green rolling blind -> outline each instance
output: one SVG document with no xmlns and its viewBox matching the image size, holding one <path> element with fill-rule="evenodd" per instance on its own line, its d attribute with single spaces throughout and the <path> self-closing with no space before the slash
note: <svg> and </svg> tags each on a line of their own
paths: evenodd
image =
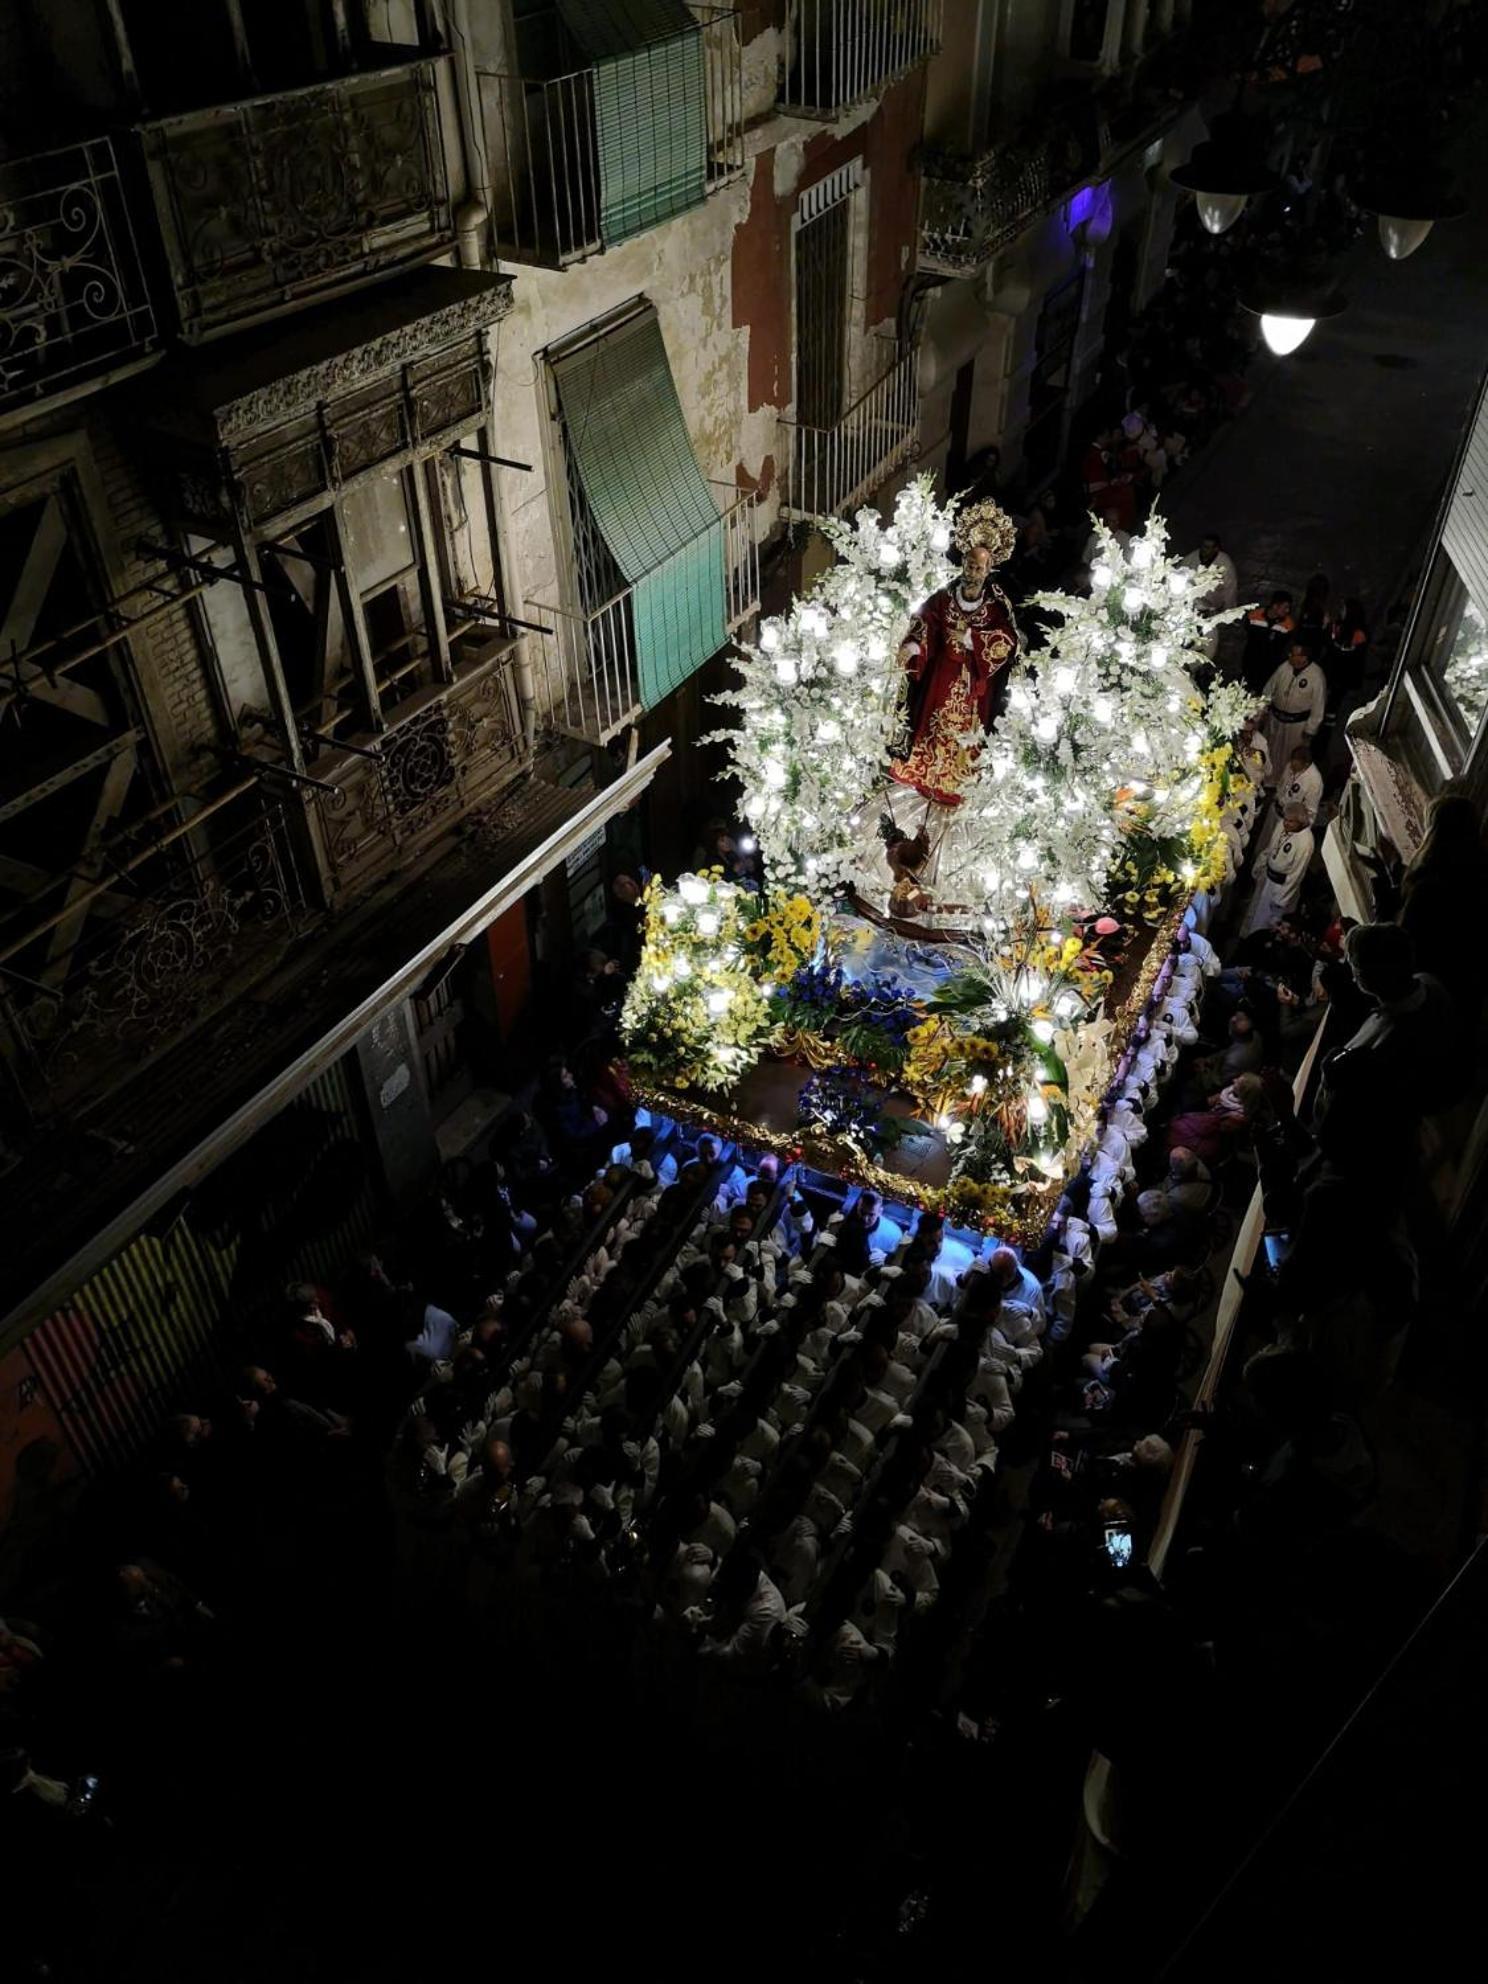
<svg viewBox="0 0 1488 1984">
<path fill-rule="evenodd" d="M 725 640 L 723 523 L 692 449 L 655 312 L 648 309 L 553 366 L 567 440 L 594 519 L 624 578 L 633 585 L 632 608 L 640 700 L 651 709 L 724 645 Z"/>
<path fill-rule="evenodd" d="M 596 154 L 599 182 L 601 236 L 607 244 L 621 241 L 702 202 L 706 189 L 706 124 L 702 35 L 684 0 L 559 0 L 563 21 L 592 64 Z"/>
</svg>

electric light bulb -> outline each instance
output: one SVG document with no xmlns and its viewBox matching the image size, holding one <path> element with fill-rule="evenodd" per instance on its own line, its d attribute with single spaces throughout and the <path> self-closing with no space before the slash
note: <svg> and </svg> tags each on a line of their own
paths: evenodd
<svg viewBox="0 0 1488 1984">
<path fill-rule="evenodd" d="M 976 1074 L 971 1079 L 968 1086 L 969 1093 L 973 1095 L 981 1095 L 987 1090 L 988 1084 L 986 1076 L 981 1074 Z"/>
<path fill-rule="evenodd" d="M 686 905 L 695 907 L 707 901 L 711 892 L 708 883 L 698 876 L 690 874 L 680 877 L 678 884 L 678 891 Z"/>
<path fill-rule="evenodd" d="M 1048 1045 L 1053 1041 L 1055 1033 L 1055 1026 L 1048 1019 L 1037 1019 L 1031 1023 L 1031 1030 L 1035 1038 L 1043 1044 Z"/>
<path fill-rule="evenodd" d="M 1191 884 L 1196 880 L 1198 871 L 1194 863 L 1186 860 L 1181 866 L 1180 873 L 1183 880 L 1187 883 Z"/>
<path fill-rule="evenodd" d="M 745 834 L 740 836 L 738 843 L 738 851 L 746 855 L 756 853 L 758 845 L 757 840 L 753 835 Z"/>
<path fill-rule="evenodd" d="M 708 1011 L 716 1017 L 726 1011 L 732 1000 L 732 991 L 726 988 L 721 988 L 709 994 L 706 1001 Z"/>
<path fill-rule="evenodd" d="M 1042 1124 L 1048 1120 L 1049 1112 L 1047 1103 L 1039 1091 L 1030 1091 L 1027 1100 L 1027 1115 L 1031 1123 Z"/>
<path fill-rule="evenodd" d="M 1313 330 L 1316 320 L 1308 317 L 1266 313 L 1261 315 L 1260 324 L 1263 337 L 1270 350 L 1277 356 L 1286 356 L 1297 350 Z"/>
</svg>

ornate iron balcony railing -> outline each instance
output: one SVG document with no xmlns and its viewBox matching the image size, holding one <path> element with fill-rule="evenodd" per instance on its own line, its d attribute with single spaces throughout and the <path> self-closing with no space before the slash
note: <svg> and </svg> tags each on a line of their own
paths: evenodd
<svg viewBox="0 0 1488 1984">
<path fill-rule="evenodd" d="M 850 106 L 876 94 L 934 55 L 940 47 L 942 20 L 941 0 L 790 0 L 779 107 L 789 114 L 830 120 Z"/>
<path fill-rule="evenodd" d="M 932 153 L 923 159 L 924 189 L 920 241 L 920 266 L 931 271 L 959 275 L 983 267 L 1050 206 L 1065 186 L 1061 151 L 1043 137 L 1026 144 L 999 146 L 970 159 Z"/>
<path fill-rule="evenodd" d="M 702 203 L 708 192 L 739 175 L 744 165 L 742 56 L 737 9 L 695 5 L 697 43 L 685 35 L 635 51 L 628 74 L 616 62 L 545 79 L 481 69 L 478 80 L 493 181 L 493 234 L 497 252 L 510 260 L 564 267 Z"/>
<path fill-rule="evenodd" d="M 866 500 L 889 477 L 913 458 L 919 442 L 919 351 L 910 349 L 897 358 L 832 426 L 820 427 L 789 421 L 783 423 L 789 434 L 789 480 L 783 505 L 783 514 L 794 521 L 844 514 Z"/>
<path fill-rule="evenodd" d="M 199 339 L 344 290 L 385 272 L 447 252 L 455 242 L 439 107 L 441 56 L 148 123 L 140 129 L 180 325 L 186 338 Z"/>
<path fill-rule="evenodd" d="M 133 230 L 122 193 L 111 141 L 101 138 L 40 155 L 0 162 L 0 411 L 39 401 L 140 356 L 155 344 L 156 322 L 144 288 Z"/>
<path fill-rule="evenodd" d="M 272 966 L 294 938 L 308 913 L 292 839 L 282 806 L 266 805 L 245 785 L 132 855 L 123 843 L 81 901 L 74 897 L 32 933 L 0 934 L 0 1052 L 23 1104 L 34 1117 L 104 1094 L 154 1054 L 172 1045 Z M 107 896 L 115 914 L 86 917 L 87 899 Z"/>
<path fill-rule="evenodd" d="M 457 682 L 420 690 L 400 709 L 390 729 L 339 762 L 315 761 L 310 770 L 333 791 L 316 790 L 314 800 L 333 884 L 338 896 L 355 893 L 362 885 L 423 849 L 472 811 L 492 800 L 529 762 L 511 678 L 515 651 L 512 643 L 492 643 L 486 659 L 467 668 Z"/>
<path fill-rule="evenodd" d="M 544 600 L 530 604 L 531 617 L 553 624 L 554 637 L 543 649 L 550 722 L 565 734 L 601 744 L 636 719 L 641 711 L 639 659 L 632 609 L 633 586 L 626 586 L 595 610 L 583 613 Z M 733 633 L 759 609 L 759 571 L 755 527 L 756 495 L 713 483 L 723 525 L 724 617 L 728 633 Z"/>
</svg>

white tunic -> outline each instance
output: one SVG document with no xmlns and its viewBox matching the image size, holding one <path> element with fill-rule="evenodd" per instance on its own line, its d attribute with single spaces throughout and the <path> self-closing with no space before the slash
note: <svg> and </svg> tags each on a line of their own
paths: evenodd
<svg viewBox="0 0 1488 1984">
<path fill-rule="evenodd" d="M 1280 777 L 1292 749 L 1301 741 L 1311 739 L 1319 729 L 1325 711 L 1327 687 L 1323 671 L 1314 661 L 1296 671 L 1285 661 L 1274 672 L 1262 692 L 1267 706 L 1260 723 L 1270 756 L 1270 777 Z"/>
<path fill-rule="evenodd" d="M 1211 613 L 1234 608 L 1238 597 L 1238 577 L 1235 565 L 1227 553 L 1220 548 L 1209 563 L 1202 562 L 1199 549 L 1195 549 L 1180 561 L 1181 567 L 1195 573 L 1195 603 L 1202 612 Z"/>
<path fill-rule="evenodd" d="M 1287 811 L 1296 806 L 1307 812 L 1309 826 L 1315 824 L 1322 798 L 1323 774 L 1316 765 L 1308 765 L 1299 774 L 1283 768 L 1277 788 L 1273 809 L 1263 816 L 1257 831 L 1257 846 L 1253 867 L 1258 875 L 1265 865 L 1266 850 L 1277 826 L 1282 822 Z"/>
<path fill-rule="evenodd" d="M 1273 926 L 1293 909 L 1299 899 L 1315 845 L 1312 830 L 1307 827 L 1290 831 L 1280 822 L 1265 851 L 1265 862 L 1242 928 L 1242 935 Z"/>
</svg>

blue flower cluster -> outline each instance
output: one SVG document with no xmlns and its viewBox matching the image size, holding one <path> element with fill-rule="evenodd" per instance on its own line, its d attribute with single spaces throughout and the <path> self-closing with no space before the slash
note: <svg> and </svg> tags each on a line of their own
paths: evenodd
<svg viewBox="0 0 1488 1984">
<path fill-rule="evenodd" d="M 798 1093 L 798 1118 L 802 1127 L 818 1129 L 835 1136 L 848 1138 L 861 1145 L 869 1145 L 875 1140 L 879 1127 L 880 1108 L 861 1071 L 835 1067 L 812 1075 Z"/>
</svg>

